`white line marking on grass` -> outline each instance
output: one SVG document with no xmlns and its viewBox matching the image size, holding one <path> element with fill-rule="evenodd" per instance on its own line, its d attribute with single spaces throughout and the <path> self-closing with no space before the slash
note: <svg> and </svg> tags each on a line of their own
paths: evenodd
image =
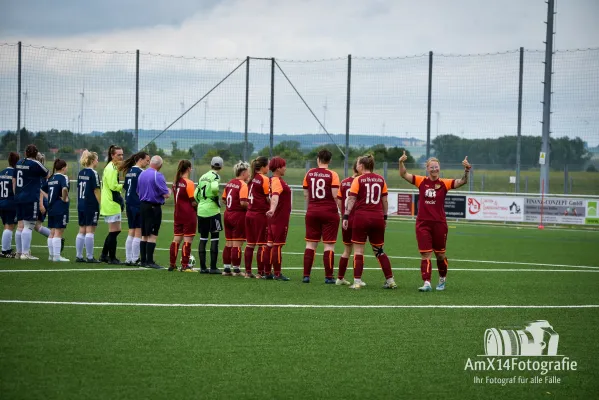
<svg viewBox="0 0 599 400">
<path fill-rule="evenodd" d="M 73 268 L 65 269 L 31 269 L 27 270 L 23 269 L 17 270 L 0 270 L 0 273 L 28 272 L 79 272 L 102 271 L 141 271 L 149 269 L 139 267 L 141 268 L 99 268 L 95 269 L 85 268 L 77 269 Z"/>
<path fill-rule="evenodd" d="M 308 304 L 225 304 L 203 303 L 192 304 L 144 303 L 101 302 L 76 302 L 54 301 L 11 300 L 0 300 L 0 303 L 9 304 L 30 304 L 53 305 L 72 305 L 95 306 L 120 306 L 143 307 L 174 307 L 191 308 L 196 307 L 229 308 L 300 308 L 347 309 L 398 309 L 403 308 L 407 309 L 418 308 L 429 309 L 433 308 L 448 309 L 556 309 L 576 309 L 599 308 L 599 305 L 589 304 L 591 305 L 330 305 Z"/>
<path fill-rule="evenodd" d="M 449 262 L 462 262 L 471 263 L 494 264 L 522 265 L 529 266 L 561 267 L 568 268 L 591 269 L 599 270 L 599 266 L 585 266 L 561 264 L 538 263 L 534 263 L 510 261 L 473 260 L 459 259 L 449 258 Z M 420 260 L 420 257 L 404 256 L 388 256 L 389 258 L 394 259 Z M 285 255 L 302 255 L 305 253 L 293 252 L 281 252 Z M 163 251 L 170 251 L 170 248 L 157 248 L 154 250 Z M 32 245 L 31 247 L 48 248 L 44 245 Z M 375 256 L 365 254 L 364 257 L 369 258 L 375 258 Z M 323 253 L 315 253 L 315 256 L 321 256 Z M 75 246 L 64 246 L 68 248 L 75 248 Z M 118 247 L 118 249 L 122 250 L 126 249 L 123 247 Z M 95 247 L 95 249 L 100 249 L 103 247 Z"/>
</svg>

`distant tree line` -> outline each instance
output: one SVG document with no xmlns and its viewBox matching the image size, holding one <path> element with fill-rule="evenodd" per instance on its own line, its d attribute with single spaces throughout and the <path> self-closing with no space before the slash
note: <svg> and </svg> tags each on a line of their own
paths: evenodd
<svg viewBox="0 0 599 400">
<path fill-rule="evenodd" d="M 453 135 L 442 135 L 432 139 L 432 148 L 435 155 L 444 164 L 460 164 L 466 154 L 470 162 L 475 165 L 495 165 L 499 167 L 512 166 L 516 165 L 517 148 L 517 136 L 508 136 L 492 139 L 466 139 Z M 567 138 L 550 138 L 550 167 L 555 170 L 563 170 L 566 164 L 570 170 L 581 170 L 585 168 L 593 155 L 586 150 L 583 140 L 577 137 L 573 139 Z M 530 167 L 538 167 L 541 147 L 541 137 L 529 136 L 521 136 L 521 164 L 523 168 Z"/>
</svg>

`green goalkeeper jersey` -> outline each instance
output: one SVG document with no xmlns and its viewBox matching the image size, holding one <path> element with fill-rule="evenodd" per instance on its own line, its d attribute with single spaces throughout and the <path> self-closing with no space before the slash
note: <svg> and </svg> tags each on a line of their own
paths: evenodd
<svg viewBox="0 0 599 400">
<path fill-rule="evenodd" d="M 216 215 L 220 213 L 219 190 L 220 177 L 213 169 L 200 177 L 194 196 L 197 203 L 197 215 L 200 217 L 208 217 Z"/>
</svg>

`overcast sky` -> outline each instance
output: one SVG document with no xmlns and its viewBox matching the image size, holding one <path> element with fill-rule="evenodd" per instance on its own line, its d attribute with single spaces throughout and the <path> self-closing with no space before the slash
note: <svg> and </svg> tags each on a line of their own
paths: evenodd
<svg viewBox="0 0 599 400">
<path fill-rule="evenodd" d="M 283 67 L 329 130 L 338 134 L 345 131 L 346 54 L 356 57 L 352 71 L 352 133 L 382 133 L 425 138 L 428 56 L 404 60 L 370 61 L 359 57 L 390 57 L 420 55 L 435 51 L 433 95 L 433 133 L 455 133 L 470 137 L 491 137 L 515 133 L 518 73 L 518 48 L 544 50 L 546 7 L 544 0 L 385 0 L 363 1 L 325 0 L 169 0 L 87 0 L 0 0 L 0 42 L 73 49 L 142 52 L 140 122 L 142 129 L 162 129 L 199 98 L 239 63 L 234 60 L 215 63 L 142 55 L 148 53 L 214 58 L 277 57 Z M 133 56 L 47 51 L 24 46 L 24 89 L 27 93 L 27 126 L 33 129 L 74 129 L 80 116 L 81 91 L 85 92 L 83 131 L 133 128 L 131 112 L 134 102 L 134 60 Z M 599 51 L 556 55 L 553 128 L 557 135 L 579 136 L 593 144 L 599 144 Z M 210 107 L 196 107 L 177 127 L 243 130 L 244 73 L 242 69 L 209 97 Z M 557 0 L 555 49 L 599 47 L 599 0 Z M 318 132 L 319 127 L 278 72 L 276 82 L 275 131 L 281 133 Z M 525 53 L 523 134 L 540 134 L 543 53 Z M 269 64 L 254 61 L 251 70 L 250 131 L 268 132 Z M 14 129 L 16 97 L 14 47 L 0 47 L 0 91 L 9 95 L 0 98 L 0 129 Z M 494 53 L 512 51 L 506 55 L 470 58 L 445 58 L 438 55 Z M 285 63 L 281 60 L 314 60 L 341 58 L 323 63 Z"/>
<path fill-rule="evenodd" d="M 515 49 L 522 46 L 528 49 L 542 49 L 545 36 L 546 4 L 543 0 L 307 0 L 86 0 L 1 0 L 0 37 L 9 42 L 21 41 L 33 44 L 73 48 L 111 50 L 135 50 L 180 55 L 214 57 L 231 57 L 260 56 L 304 59 L 328 58 L 350 54 L 361 56 L 396 56 L 420 54 L 430 50 L 445 53 L 485 53 Z M 556 28 L 556 48 L 566 49 L 598 46 L 599 39 L 599 0 L 558 0 L 557 5 Z"/>
</svg>

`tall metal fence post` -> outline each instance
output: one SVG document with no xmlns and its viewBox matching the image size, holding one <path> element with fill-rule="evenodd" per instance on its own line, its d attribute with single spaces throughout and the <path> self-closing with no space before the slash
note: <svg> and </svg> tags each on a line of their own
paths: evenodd
<svg viewBox="0 0 599 400">
<path fill-rule="evenodd" d="M 249 113 L 249 85 L 250 63 L 250 58 L 248 55 L 246 58 L 246 82 L 245 105 L 245 122 L 244 137 L 243 160 L 246 161 L 249 159 L 248 148 L 248 135 Z"/>
<path fill-rule="evenodd" d="M 383 162 L 383 177 L 387 182 L 388 170 L 388 162 L 384 161 L 386 162 Z"/>
<path fill-rule="evenodd" d="M 273 157 L 274 137 L 274 98 L 275 68 L 275 59 L 274 56 L 271 60 L 271 88 L 270 111 L 270 146 L 269 150 L 271 159 Z"/>
<path fill-rule="evenodd" d="M 545 154 L 544 163 L 540 165 L 540 192 L 548 193 L 549 181 L 550 147 L 550 131 L 552 72 L 554 21 L 554 10 L 555 0 L 547 0 L 548 7 L 547 12 L 547 22 L 545 54 L 544 86 L 543 105 L 542 136 L 542 141 L 541 152 Z"/>
<path fill-rule="evenodd" d="M 349 176 L 348 172 L 349 166 L 349 141 L 350 119 L 350 110 L 351 88 L 351 53 L 348 57 L 347 83 L 346 108 L 346 133 L 345 149 L 344 172 L 344 176 L 347 177 Z"/>
<path fill-rule="evenodd" d="M 136 84 L 135 107 L 135 149 L 134 147 L 135 152 L 139 151 L 139 128 L 138 124 L 139 120 L 139 75 L 140 55 L 139 48 L 136 52 Z"/>
<path fill-rule="evenodd" d="M 427 120 L 427 131 L 426 154 L 427 160 L 430 156 L 431 138 L 430 139 L 431 131 L 431 119 L 432 85 L 432 79 L 433 57 L 433 52 L 429 50 L 429 63 L 428 86 L 428 97 Z"/>
<path fill-rule="evenodd" d="M 525 179 L 525 193 L 528 193 L 528 176 L 526 176 Z"/>
<path fill-rule="evenodd" d="M 569 182 L 568 174 L 569 176 L 568 166 L 566 163 L 564 166 L 564 194 L 568 194 L 568 180 Z"/>
<path fill-rule="evenodd" d="M 470 170 L 469 173 L 469 191 L 471 192 L 473 191 L 474 183 L 473 185 L 474 176 L 474 172 L 471 168 Z"/>
<path fill-rule="evenodd" d="M 21 86 L 22 82 L 21 78 L 22 66 L 22 45 L 20 41 L 18 43 L 18 78 L 17 76 L 18 84 L 17 115 L 17 126 L 16 135 L 17 147 L 16 152 L 20 155 L 21 147 Z"/>
<path fill-rule="evenodd" d="M 524 51 L 523 47 L 520 47 L 519 68 L 519 81 L 518 104 L 517 129 L 517 136 L 516 159 L 516 180 L 515 191 L 520 193 L 520 180 L 521 158 L 521 132 L 522 110 L 522 102 L 523 80 L 523 69 Z"/>
</svg>

